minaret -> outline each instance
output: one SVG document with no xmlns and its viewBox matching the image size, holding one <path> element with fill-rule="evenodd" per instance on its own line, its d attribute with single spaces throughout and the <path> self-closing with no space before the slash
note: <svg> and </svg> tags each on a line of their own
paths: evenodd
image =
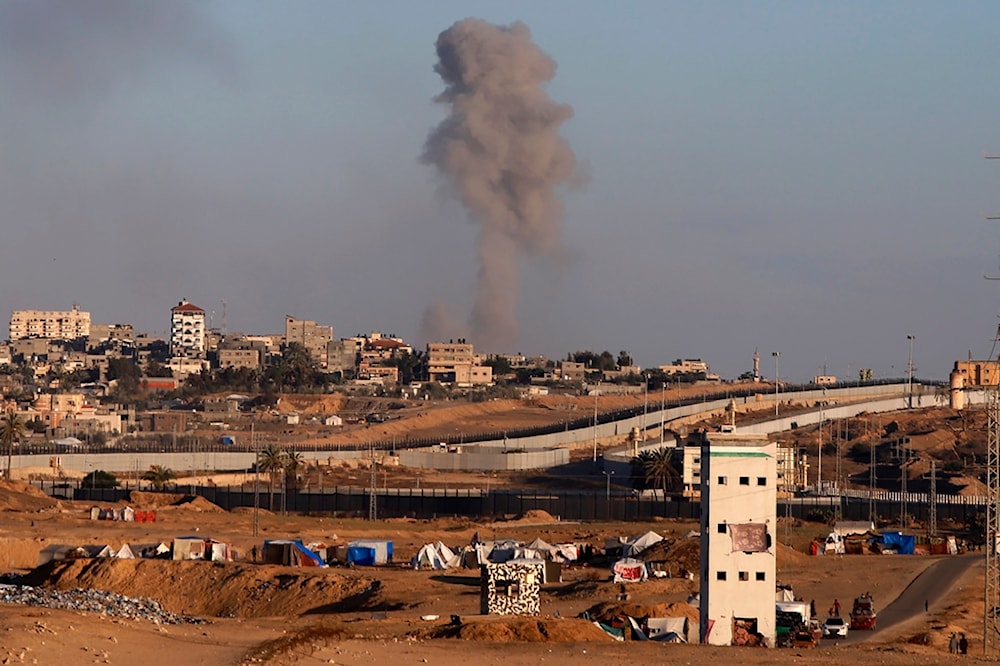
<svg viewBox="0 0 1000 666">
<path fill-rule="evenodd" d="M 755 348 L 753 359 L 753 380 L 756 382 L 760 380 L 760 370 L 759 366 L 760 362 L 760 357 L 757 349 Z"/>
</svg>

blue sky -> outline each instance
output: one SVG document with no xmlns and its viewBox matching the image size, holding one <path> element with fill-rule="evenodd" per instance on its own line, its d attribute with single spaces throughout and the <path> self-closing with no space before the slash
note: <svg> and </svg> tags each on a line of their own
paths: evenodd
<svg viewBox="0 0 1000 666">
<path fill-rule="evenodd" d="M 470 311 L 476 280 L 476 228 L 419 156 L 427 134 L 445 115 L 431 100 L 444 86 L 433 70 L 437 34 L 470 15 L 503 25 L 520 19 L 559 67 L 548 94 L 575 111 L 562 130 L 589 178 L 586 187 L 564 189 L 563 262 L 525 259 L 518 310 L 522 338 L 512 350 L 561 357 L 573 349 L 628 350 L 643 367 L 698 356 L 727 378 L 748 370 L 757 347 L 765 376 L 774 375 L 772 351 L 779 351 L 781 377 L 801 382 L 822 371 L 842 376 L 870 366 L 878 377 L 904 375 L 911 334 L 917 377 L 945 378 L 955 360 L 990 355 L 1000 310 L 1000 283 L 986 282 L 982 273 L 1000 273 L 1000 225 L 981 216 L 1000 209 L 1000 163 L 983 160 L 983 151 L 1000 151 L 1000 93 L 993 74 L 1000 59 L 1000 6 L 994 3 L 370 2 L 257 2 L 91 3 L 8 0 L 0 5 L 0 181 L 5 220 L 0 270 L 0 313 L 16 309 L 65 309 L 77 302 L 100 322 L 131 322 L 144 331 L 165 333 L 171 307 L 184 297 L 220 317 L 225 298 L 229 330 L 280 332 L 285 314 L 332 324 L 338 337 L 378 329 L 419 341 L 421 316 L 430 303 L 443 300 L 462 317 Z"/>
</svg>

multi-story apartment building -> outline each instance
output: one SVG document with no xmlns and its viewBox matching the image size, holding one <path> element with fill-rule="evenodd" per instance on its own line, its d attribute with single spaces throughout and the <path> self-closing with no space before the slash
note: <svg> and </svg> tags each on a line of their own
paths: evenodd
<svg viewBox="0 0 1000 666">
<path fill-rule="evenodd" d="M 72 309 L 68 311 L 16 310 L 12 313 L 9 326 L 9 339 L 13 341 L 32 338 L 37 338 L 71 340 L 88 337 L 90 333 L 91 319 L 90 313 L 79 309 L 79 305 L 73 305 Z"/>
<path fill-rule="evenodd" d="M 482 357 L 475 355 L 473 345 L 462 339 L 445 343 L 427 343 L 428 372 L 429 380 L 434 382 L 455 384 L 459 386 L 484 385 L 492 383 L 492 368 L 481 364 Z"/>
<path fill-rule="evenodd" d="M 363 345 L 360 339 L 354 337 L 328 342 L 328 357 L 327 372 L 338 374 L 346 378 L 352 378 L 356 376 Z"/>
<path fill-rule="evenodd" d="M 170 348 L 171 357 L 196 358 L 203 358 L 205 351 L 205 311 L 201 308 L 192 304 L 186 300 L 182 300 L 171 311 Z"/>
<path fill-rule="evenodd" d="M 91 324 L 88 339 L 88 347 L 93 348 L 110 341 L 115 342 L 133 343 L 135 339 L 134 327 L 130 324 Z"/>
<path fill-rule="evenodd" d="M 296 343 L 303 346 L 308 352 L 311 358 L 322 367 L 328 367 L 327 347 L 333 338 L 333 326 L 317 325 L 315 321 L 303 320 L 286 315 L 285 322 L 285 344 Z"/>
</svg>

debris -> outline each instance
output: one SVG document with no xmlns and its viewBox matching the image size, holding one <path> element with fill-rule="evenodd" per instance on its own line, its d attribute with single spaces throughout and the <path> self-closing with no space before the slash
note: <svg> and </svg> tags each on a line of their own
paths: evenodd
<svg viewBox="0 0 1000 666">
<path fill-rule="evenodd" d="M 28 586 L 0 584 L 0 602 L 39 607 L 101 613 L 111 616 L 143 620 L 156 623 L 175 624 L 191 623 L 197 624 L 205 621 L 199 618 L 178 615 L 164 610 L 157 601 L 147 598 L 135 598 L 96 589 L 59 591 Z"/>
</svg>

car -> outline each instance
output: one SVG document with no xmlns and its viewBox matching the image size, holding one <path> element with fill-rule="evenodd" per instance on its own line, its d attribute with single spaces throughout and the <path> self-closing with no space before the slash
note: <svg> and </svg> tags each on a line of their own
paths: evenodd
<svg viewBox="0 0 1000 666">
<path fill-rule="evenodd" d="M 849 626 L 847 622 L 843 617 L 835 616 L 827 618 L 822 627 L 824 637 L 846 637 L 848 634 Z"/>
</svg>

